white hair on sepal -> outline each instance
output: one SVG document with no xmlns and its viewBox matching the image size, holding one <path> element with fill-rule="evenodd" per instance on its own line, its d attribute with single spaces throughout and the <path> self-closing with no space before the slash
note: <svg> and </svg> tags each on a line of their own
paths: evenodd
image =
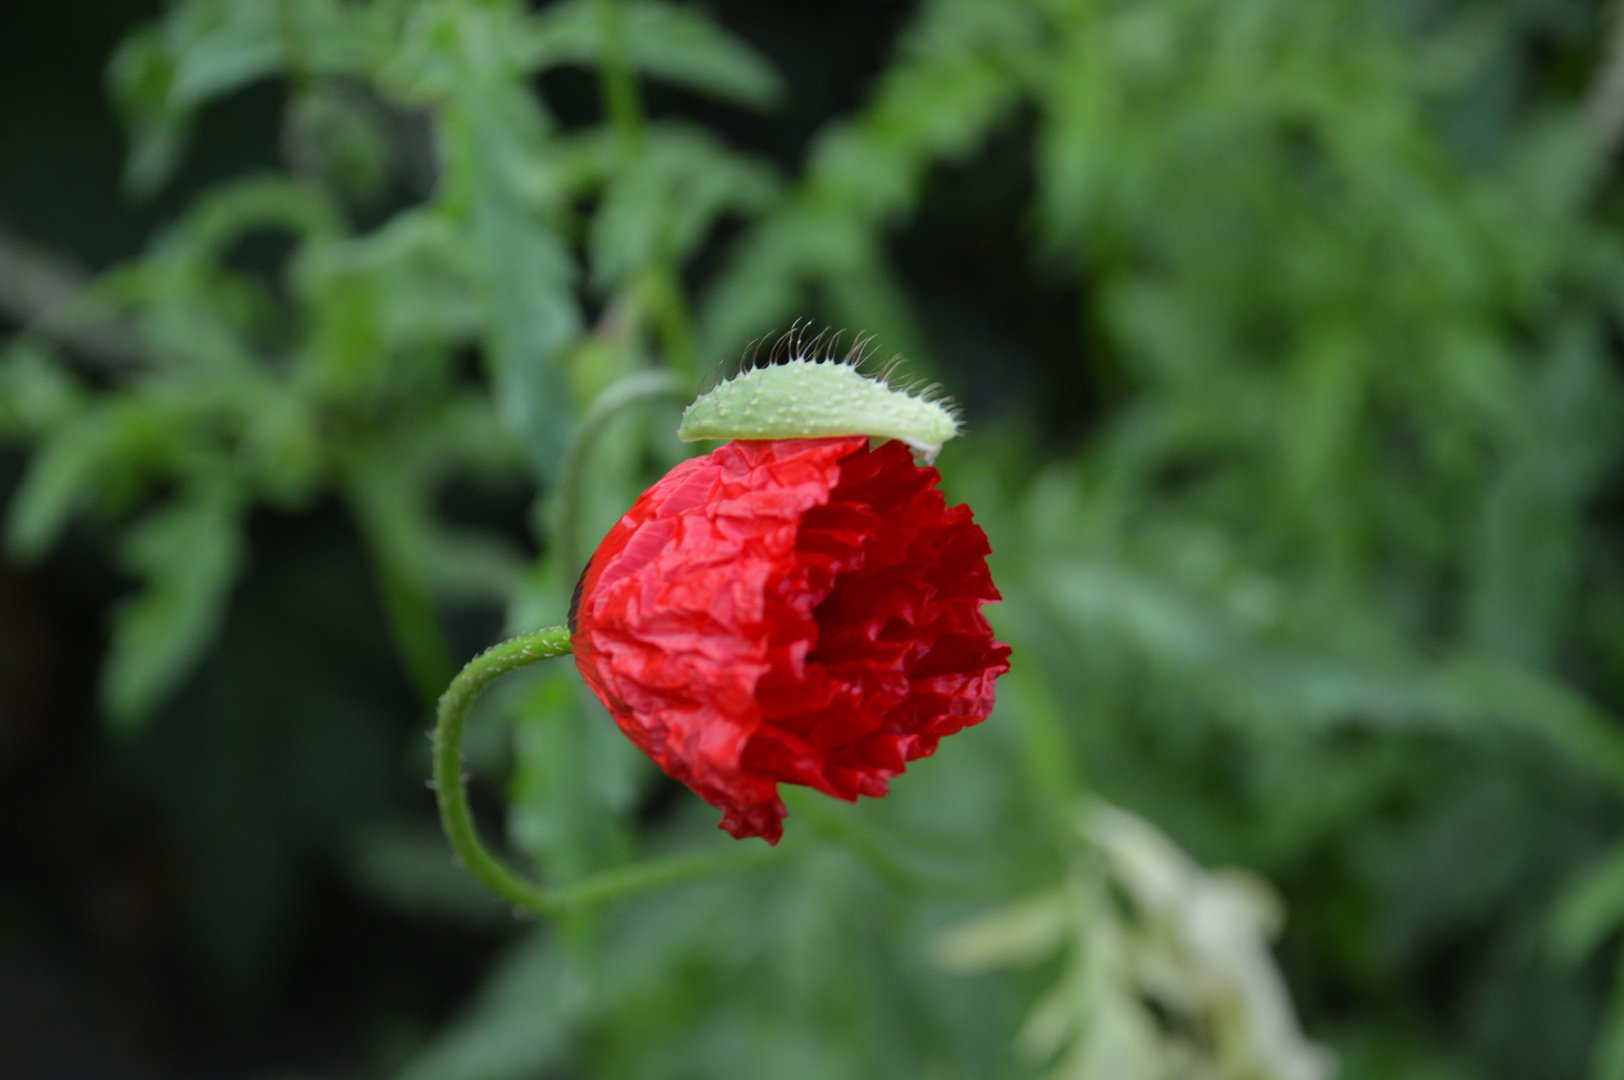
<svg viewBox="0 0 1624 1080">
<path fill-rule="evenodd" d="M 961 432 L 961 412 L 937 384 L 918 380 L 900 389 L 894 382 L 902 357 L 893 356 L 873 375 L 861 371 L 875 353 L 872 336 L 857 336 L 845 354 L 836 358 L 842 332 L 819 331 L 809 342 L 805 337 L 810 324 L 799 319 L 774 343 L 766 366 L 758 366 L 759 342 L 751 343 L 732 374 L 720 379 L 685 410 L 677 435 L 684 440 L 809 438 L 854 435 L 899 439 L 930 463 L 945 442 Z"/>
<path fill-rule="evenodd" d="M 887 386 L 891 385 L 891 381 L 904 361 L 902 354 L 894 354 L 880 366 L 878 370 L 874 373 L 874 377 Z"/>
</svg>

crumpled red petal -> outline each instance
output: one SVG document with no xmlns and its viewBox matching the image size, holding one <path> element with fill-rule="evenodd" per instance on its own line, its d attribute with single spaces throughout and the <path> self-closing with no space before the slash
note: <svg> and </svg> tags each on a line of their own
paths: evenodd
<svg viewBox="0 0 1624 1080">
<path fill-rule="evenodd" d="M 644 493 L 603 540 L 583 577 L 572 622 L 574 655 L 584 677 L 627 736 L 665 771 L 725 813 L 720 826 L 736 837 L 780 838 L 785 809 L 776 792 L 779 781 L 803 784 L 844 799 L 882 795 L 907 762 L 933 753 L 941 738 L 987 718 L 994 702 L 994 680 L 1008 670 L 1008 648 L 995 640 L 979 606 L 1000 597 L 986 568 L 987 542 L 966 506 L 946 507 L 935 469 L 917 466 L 905 445 L 891 441 L 870 452 L 865 437 L 734 442 L 678 466 Z"/>
</svg>

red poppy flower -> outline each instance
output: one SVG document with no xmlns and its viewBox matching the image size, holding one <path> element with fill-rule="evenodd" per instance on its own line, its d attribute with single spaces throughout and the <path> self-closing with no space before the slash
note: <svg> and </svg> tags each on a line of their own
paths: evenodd
<svg viewBox="0 0 1624 1080">
<path fill-rule="evenodd" d="M 571 617 L 573 651 L 581 672 L 627 736 L 664 770 L 724 812 L 721 827 L 736 837 L 780 838 L 785 809 L 776 792 L 779 781 L 807 785 L 845 800 L 882 796 L 908 761 L 933 754 L 940 738 L 987 718 L 994 701 L 994 679 L 1008 670 L 1008 647 L 995 640 L 979 606 L 1000 597 L 985 566 L 989 547 L 967 506 L 946 507 L 935 469 L 917 466 L 903 443 L 891 441 L 870 452 L 867 437 L 732 442 L 678 466 L 644 493 L 603 540 L 582 578 Z"/>
</svg>

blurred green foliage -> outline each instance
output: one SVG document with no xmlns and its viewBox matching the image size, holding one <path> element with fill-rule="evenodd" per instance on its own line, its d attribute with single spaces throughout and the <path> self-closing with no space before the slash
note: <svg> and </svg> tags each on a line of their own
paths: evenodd
<svg viewBox="0 0 1624 1080">
<path fill-rule="evenodd" d="M 869 332 L 920 370 L 994 386 L 1034 363 L 1020 337 L 933 327 L 897 266 L 895 245 L 945 176 L 1015 153 L 1031 165 L 1018 207 L 1025 290 L 1058 292 L 1074 308 L 1065 342 L 1035 363 L 1080 371 L 1089 399 L 971 411 L 973 433 L 943 452 L 944 483 L 987 527 L 1004 602 L 992 615 L 1017 656 L 995 717 L 857 808 L 796 797 L 789 829 L 816 839 L 772 866 L 522 932 L 458 1019 L 376 1067 L 418 1080 L 542 1077 L 1319 1077 L 1327 1060 L 1299 1037 L 1262 949 L 1277 908 L 1257 880 L 1206 875 L 1140 819 L 1087 801 L 1090 792 L 1156 822 L 1205 864 L 1242 865 L 1275 883 L 1291 912 L 1278 953 L 1305 1029 L 1358 1078 L 1624 1076 L 1624 992 L 1611 972 L 1624 915 L 1624 576 L 1617 500 L 1624 403 L 1617 344 L 1624 294 L 1614 155 L 1624 59 L 1597 4 L 1503 0 L 1403 5 L 1334 0 L 922 0 L 861 106 L 820 129 L 795 171 L 735 149 L 717 129 L 644 108 L 650 84 L 768 114 L 793 92 L 761 55 L 694 6 L 651 0 L 567 0 L 533 10 L 512 0 L 180 0 L 112 58 L 109 84 L 131 135 L 126 187 L 149 194 L 170 180 L 210 102 L 265 78 L 285 85 L 284 169 L 209 190 L 135 258 L 34 319 L 0 360 L 0 433 L 34 448 L 5 525 L 12 557 L 39 558 L 75 520 L 90 522 L 137 587 L 114 611 L 100 698 L 111 723 L 135 731 L 191 684 L 177 722 L 143 745 L 157 798 L 195 826 L 218 967 L 244 981 L 280 926 L 276 897 L 301 845 L 327 844 L 357 892 L 412 917 L 488 924 L 493 912 L 418 820 L 383 813 L 390 703 L 356 699 L 345 667 L 382 662 L 342 621 L 362 571 L 282 558 L 268 611 L 311 589 L 334 621 L 316 629 L 284 615 L 220 637 L 249 553 L 250 515 L 343 505 L 421 705 L 439 692 L 464 650 L 447 628 L 459 604 L 500 604 L 510 632 L 561 621 L 575 573 L 558 555 L 601 534 L 644 485 L 681 457 L 668 407 L 620 412 L 583 453 L 582 536 L 558 538 L 559 465 L 590 405 L 622 380 L 666 368 L 691 389 L 721 361 L 806 314 Z M 660 780 L 587 698 L 565 664 L 503 684 L 471 737 L 480 772 L 507 787 L 509 843 L 552 882 L 709 839 L 714 815 L 689 797 L 659 814 Z M 532 534 L 466 526 L 445 511 L 446 485 L 473 481 L 533 492 Z M 602 123 L 561 122 L 537 78 L 575 67 L 601 80 Z M 249 785 L 264 833 L 232 836 L 211 815 Z M 217 745 L 239 772 L 175 768 L 180 738 Z M 331 804 L 301 794 L 313 769 L 354 765 Z M 1044 441 L 1030 415 L 1059 410 L 1079 437 Z"/>
</svg>

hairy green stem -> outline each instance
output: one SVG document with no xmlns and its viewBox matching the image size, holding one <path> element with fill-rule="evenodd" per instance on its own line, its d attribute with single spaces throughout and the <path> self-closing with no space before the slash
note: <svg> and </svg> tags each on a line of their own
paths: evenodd
<svg viewBox="0 0 1624 1080">
<path fill-rule="evenodd" d="M 725 852 L 672 855 L 602 872 L 560 889 L 551 889 L 529 881 L 506 866 L 480 840 L 472 818 L 463 768 L 462 738 L 469 707 L 492 681 L 507 673 L 536 662 L 571 653 L 568 628 L 551 627 L 498 644 L 471 660 L 455 677 L 440 699 L 433 748 L 433 781 L 443 826 L 451 845 L 465 867 L 493 893 L 514 907 L 541 917 L 556 917 L 627 895 L 758 863 L 784 851 L 750 845 Z"/>
<path fill-rule="evenodd" d="M 559 469 L 560 485 L 553 529 L 561 573 L 572 578 L 583 568 L 580 544 L 581 522 L 589 451 L 611 421 L 627 408 L 641 402 L 665 399 L 680 403 L 686 398 L 681 380 L 670 371 L 644 371 L 625 376 L 599 394 L 573 431 Z"/>
</svg>

